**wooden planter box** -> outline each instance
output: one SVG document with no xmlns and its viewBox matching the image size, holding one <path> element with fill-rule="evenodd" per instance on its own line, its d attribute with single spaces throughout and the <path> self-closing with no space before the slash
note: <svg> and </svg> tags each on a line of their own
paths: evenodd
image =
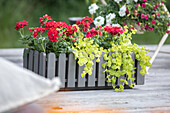
<svg viewBox="0 0 170 113">
<path fill-rule="evenodd" d="M 61 81 L 62 85 L 61 86 L 61 90 L 79 90 L 84 89 L 110 89 L 112 88 L 111 83 L 107 83 L 106 80 L 106 74 L 102 72 L 104 71 L 104 70 L 101 65 L 102 64 L 106 61 L 104 61 L 102 56 L 100 59 L 100 62 L 98 63 L 94 63 L 93 67 L 93 71 L 92 75 L 86 75 L 86 76 L 82 78 L 81 75 L 84 69 L 84 66 L 79 66 L 75 59 L 73 54 L 65 55 L 67 54 L 60 54 L 59 58 L 56 58 L 55 54 L 53 53 L 45 54 L 47 53 L 35 51 L 33 50 L 29 50 L 28 54 L 25 54 L 27 50 L 25 48 L 24 53 L 23 66 L 28 69 L 44 77 L 51 79 L 55 77 L 59 77 Z M 144 77 L 146 76 L 141 75 L 139 72 L 141 69 L 139 65 L 139 62 L 135 60 L 135 56 L 133 53 L 132 56 L 135 62 L 134 67 L 136 67 L 136 72 L 132 77 L 136 79 L 135 81 L 127 81 L 130 82 L 135 82 L 136 85 L 143 85 L 144 83 Z M 121 84 L 123 85 L 125 84 L 119 80 L 127 75 L 125 75 L 120 77 L 117 80 L 117 85 Z M 125 88 L 127 87 L 126 85 Z"/>
</svg>

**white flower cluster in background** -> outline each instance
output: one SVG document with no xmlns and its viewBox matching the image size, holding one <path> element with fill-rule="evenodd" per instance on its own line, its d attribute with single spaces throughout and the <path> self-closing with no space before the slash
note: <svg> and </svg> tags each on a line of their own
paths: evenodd
<svg viewBox="0 0 170 113">
<path fill-rule="evenodd" d="M 137 3 L 139 1 L 137 0 L 133 0 Z"/>
<path fill-rule="evenodd" d="M 99 7 L 95 4 L 97 3 L 94 3 L 92 4 L 88 7 L 90 15 L 91 14 L 97 13 L 96 12 L 96 11 Z"/>
<path fill-rule="evenodd" d="M 119 13 L 118 11 L 119 15 L 120 16 L 122 17 L 126 15 L 126 6 L 125 5 L 121 7 Z"/>
<path fill-rule="evenodd" d="M 98 16 L 99 17 L 95 18 L 94 22 L 95 26 L 100 26 L 104 24 L 104 17 Z"/>
<path fill-rule="evenodd" d="M 112 24 L 112 27 L 121 27 L 121 25 L 119 24 Z"/>
<path fill-rule="evenodd" d="M 130 0 L 126 0 L 126 3 L 129 4 L 130 2 Z"/>
<path fill-rule="evenodd" d="M 121 0 L 114 0 L 115 2 L 119 4 L 120 1 L 123 1 Z"/>
<path fill-rule="evenodd" d="M 110 14 L 106 15 L 106 25 L 108 25 L 112 24 L 112 18 L 113 20 L 116 16 L 115 13 L 108 13 Z"/>
</svg>

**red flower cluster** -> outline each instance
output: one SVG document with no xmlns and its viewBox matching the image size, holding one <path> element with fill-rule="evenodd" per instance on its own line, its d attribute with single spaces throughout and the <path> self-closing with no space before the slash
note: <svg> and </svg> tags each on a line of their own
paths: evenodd
<svg viewBox="0 0 170 113">
<path fill-rule="evenodd" d="M 87 16 L 83 18 L 82 21 L 88 24 L 89 25 L 94 21 L 89 17 Z"/>
<path fill-rule="evenodd" d="M 106 31 L 112 35 L 116 35 L 120 36 L 120 34 L 122 34 L 124 30 L 122 29 L 120 28 L 122 27 L 116 27 L 118 26 L 113 27 L 109 26 L 107 26 L 104 28 L 105 30 Z"/>
<path fill-rule="evenodd" d="M 85 37 L 86 38 L 92 37 L 96 35 L 100 35 L 101 37 L 102 33 L 100 30 L 91 29 L 93 30 L 88 31 Z"/>
<path fill-rule="evenodd" d="M 89 26 L 93 21 L 91 18 L 86 16 L 87 17 L 84 17 L 80 22 L 79 19 L 76 23 L 80 28 L 80 30 L 86 32 L 89 27 Z"/>
<path fill-rule="evenodd" d="M 39 24 L 40 22 L 42 26 L 43 25 L 45 21 L 46 23 L 48 20 L 52 20 L 52 18 L 46 14 L 42 17 L 40 17 L 40 19 Z"/>
<path fill-rule="evenodd" d="M 56 38 L 59 37 L 61 35 L 62 37 L 62 34 L 59 35 L 59 30 L 58 32 L 56 28 L 67 28 L 67 24 L 64 22 L 60 22 L 48 21 L 50 22 L 46 22 L 45 25 L 45 29 L 50 29 L 47 34 L 50 40 L 54 42 L 59 40 Z M 62 38 L 65 39 L 65 37 Z"/>
<path fill-rule="evenodd" d="M 149 29 L 147 30 L 152 31 L 155 29 L 147 24 L 145 27 L 145 29 Z"/>
<path fill-rule="evenodd" d="M 65 35 L 70 36 L 75 32 L 77 32 L 77 30 L 76 26 L 73 26 L 69 25 L 65 28 L 67 28 L 65 32 L 62 34 L 67 34 Z"/>
<path fill-rule="evenodd" d="M 34 29 L 34 31 L 33 35 L 36 40 L 37 38 L 37 36 L 39 32 L 42 33 L 46 32 L 45 31 L 45 28 L 41 27 L 37 27 L 33 28 L 29 28 L 29 31 L 33 31 Z"/>
<path fill-rule="evenodd" d="M 64 22 L 60 22 L 48 21 L 50 22 L 46 22 L 45 25 L 45 29 L 54 28 L 66 28 L 67 26 L 68 25 Z"/>
<path fill-rule="evenodd" d="M 23 28 L 23 27 L 28 25 L 28 21 L 27 23 L 24 19 L 23 21 L 17 22 L 15 28 L 17 30 L 21 28 Z"/>
<path fill-rule="evenodd" d="M 149 14 L 144 15 L 142 12 L 141 17 L 141 19 L 145 19 L 148 20 L 149 18 Z"/>
<path fill-rule="evenodd" d="M 59 40 L 56 38 L 59 37 L 59 32 L 55 29 L 57 28 L 50 28 L 50 29 L 47 34 L 50 40 L 54 42 Z"/>
</svg>

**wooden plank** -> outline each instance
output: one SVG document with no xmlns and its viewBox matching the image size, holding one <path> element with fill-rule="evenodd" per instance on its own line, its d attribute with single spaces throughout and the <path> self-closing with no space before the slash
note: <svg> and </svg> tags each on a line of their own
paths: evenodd
<svg viewBox="0 0 170 113">
<path fill-rule="evenodd" d="M 84 67 L 86 66 L 79 66 L 78 69 L 78 87 L 85 87 L 85 77 L 82 77 L 81 74 L 84 70 Z"/>
<path fill-rule="evenodd" d="M 136 75 L 137 73 L 136 80 L 136 85 L 144 85 L 145 75 L 140 74 L 141 67 L 139 63 L 139 61 L 137 61 L 137 70 Z"/>
<path fill-rule="evenodd" d="M 39 52 L 38 51 L 34 51 L 34 67 L 33 71 L 38 74 L 39 68 Z"/>
<path fill-rule="evenodd" d="M 55 77 L 55 73 L 56 61 L 56 57 L 54 53 L 49 53 L 48 55 L 47 68 L 47 78 L 52 79 Z"/>
<path fill-rule="evenodd" d="M 104 53 L 105 54 L 104 51 L 100 58 L 100 62 L 97 64 L 99 64 L 98 67 L 95 68 L 98 68 L 97 76 L 98 74 L 97 78 L 98 76 L 98 86 L 105 86 L 105 73 L 102 72 L 105 70 L 102 66 L 103 62 L 104 64 L 105 62 L 103 58 Z"/>
<path fill-rule="evenodd" d="M 28 48 L 25 48 L 23 54 L 23 67 L 27 69 L 28 67 L 28 54 L 29 56 L 28 50 L 29 52 Z"/>
<path fill-rule="evenodd" d="M 60 54 L 58 60 L 59 58 L 58 63 L 58 77 L 60 78 L 61 82 L 61 88 L 64 88 L 65 86 L 65 82 L 66 82 L 65 78 L 66 74 L 66 54 L 62 53 Z"/>
<path fill-rule="evenodd" d="M 39 74 L 44 77 L 46 76 L 46 67 L 47 69 L 46 64 L 46 53 L 42 52 L 41 51 L 40 56 L 39 69 Z"/>
<path fill-rule="evenodd" d="M 131 54 L 134 64 L 133 65 L 133 68 L 135 68 L 135 54 L 136 53 L 132 52 L 132 56 Z M 128 85 L 133 84 L 134 84 L 134 80 L 133 82 L 130 78 L 128 81 L 127 79 Z M 131 78 L 135 78 L 135 73 L 131 75 Z M 132 70 L 135 71 L 135 70 L 136 69 Z"/>
<path fill-rule="evenodd" d="M 95 83 L 96 77 L 95 78 L 96 72 L 96 58 L 94 59 L 93 60 L 94 65 L 92 66 L 93 68 L 92 75 L 88 75 L 88 87 L 95 87 Z"/>
<path fill-rule="evenodd" d="M 107 82 L 107 86 L 112 86 L 112 82 Z M 112 56 L 112 53 L 114 52 L 109 52 L 109 56 Z M 108 67 L 108 70 L 112 69 L 110 68 L 112 67 Z"/>
<path fill-rule="evenodd" d="M 34 59 L 33 55 L 34 51 L 32 50 L 30 50 L 29 53 L 29 60 L 28 69 L 32 71 L 33 71 L 33 62 L 34 61 L 33 57 Z"/>
<path fill-rule="evenodd" d="M 125 75 L 120 75 L 122 76 L 118 77 L 118 80 L 117 85 L 124 85 L 124 82 L 119 80 L 124 79 L 125 79 Z"/>
<path fill-rule="evenodd" d="M 122 76 L 118 77 L 117 85 L 121 85 L 119 84 L 124 85 L 124 81 L 121 81 L 121 79 L 125 79 L 125 75 L 120 75 Z M 121 69 L 119 70 L 122 70 L 122 66 Z"/>
<path fill-rule="evenodd" d="M 74 54 L 72 53 L 69 54 L 68 65 L 68 86 L 66 87 L 75 87 L 75 82 L 77 81 L 75 81 L 76 67 L 76 60 L 74 58 Z"/>
</svg>

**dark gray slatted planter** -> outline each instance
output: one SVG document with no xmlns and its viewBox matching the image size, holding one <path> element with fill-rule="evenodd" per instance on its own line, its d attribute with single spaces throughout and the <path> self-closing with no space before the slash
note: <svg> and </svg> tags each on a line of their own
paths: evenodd
<svg viewBox="0 0 170 113">
<path fill-rule="evenodd" d="M 94 63 L 94 64 L 93 67 L 93 71 L 92 75 L 86 75 L 86 76 L 82 78 L 81 75 L 84 69 L 84 66 L 79 66 L 76 62 L 73 54 L 65 55 L 67 54 L 60 54 L 59 58 L 56 58 L 55 54 L 53 53 L 49 53 L 47 56 L 45 53 L 32 50 L 29 50 L 29 52 L 25 48 L 24 53 L 23 66 L 28 69 L 44 77 L 51 79 L 55 77 L 59 77 L 61 81 L 62 85 L 61 86 L 61 90 L 75 90 L 94 89 L 110 89 L 112 88 L 111 83 L 107 83 L 106 80 L 106 74 L 102 72 L 104 71 L 104 70 L 101 65 L 102 64 L 105 62 L 103 58 L 104 57 L 100 57 L 100 62 L 98 63 Z M 135 56 L 136 55 L 132 54 L 132 57 L 135 63 L 134 62 L 134 67 L 136 67 L 136 73 L 131 76 L 137 80 L 133 81 L 127 81 L 130 83 L 134 83 L 134 81 L 136 85 L 143 85 L 144 83 L 144 76 L 139 73 L 141 69 L 139 65 L 139 62 L 135 60 Z M 119 80 L 127 75 L 123 75 L 117 79 L 117 85 L 121 84 L 123 85 L 125 84 Z M 24 54 L 26 53 L 26 50 L 28 53 L 29 54 Z M 96 59 L 94 59 L 94 61 L 95 62 Z"/>
</svg>

